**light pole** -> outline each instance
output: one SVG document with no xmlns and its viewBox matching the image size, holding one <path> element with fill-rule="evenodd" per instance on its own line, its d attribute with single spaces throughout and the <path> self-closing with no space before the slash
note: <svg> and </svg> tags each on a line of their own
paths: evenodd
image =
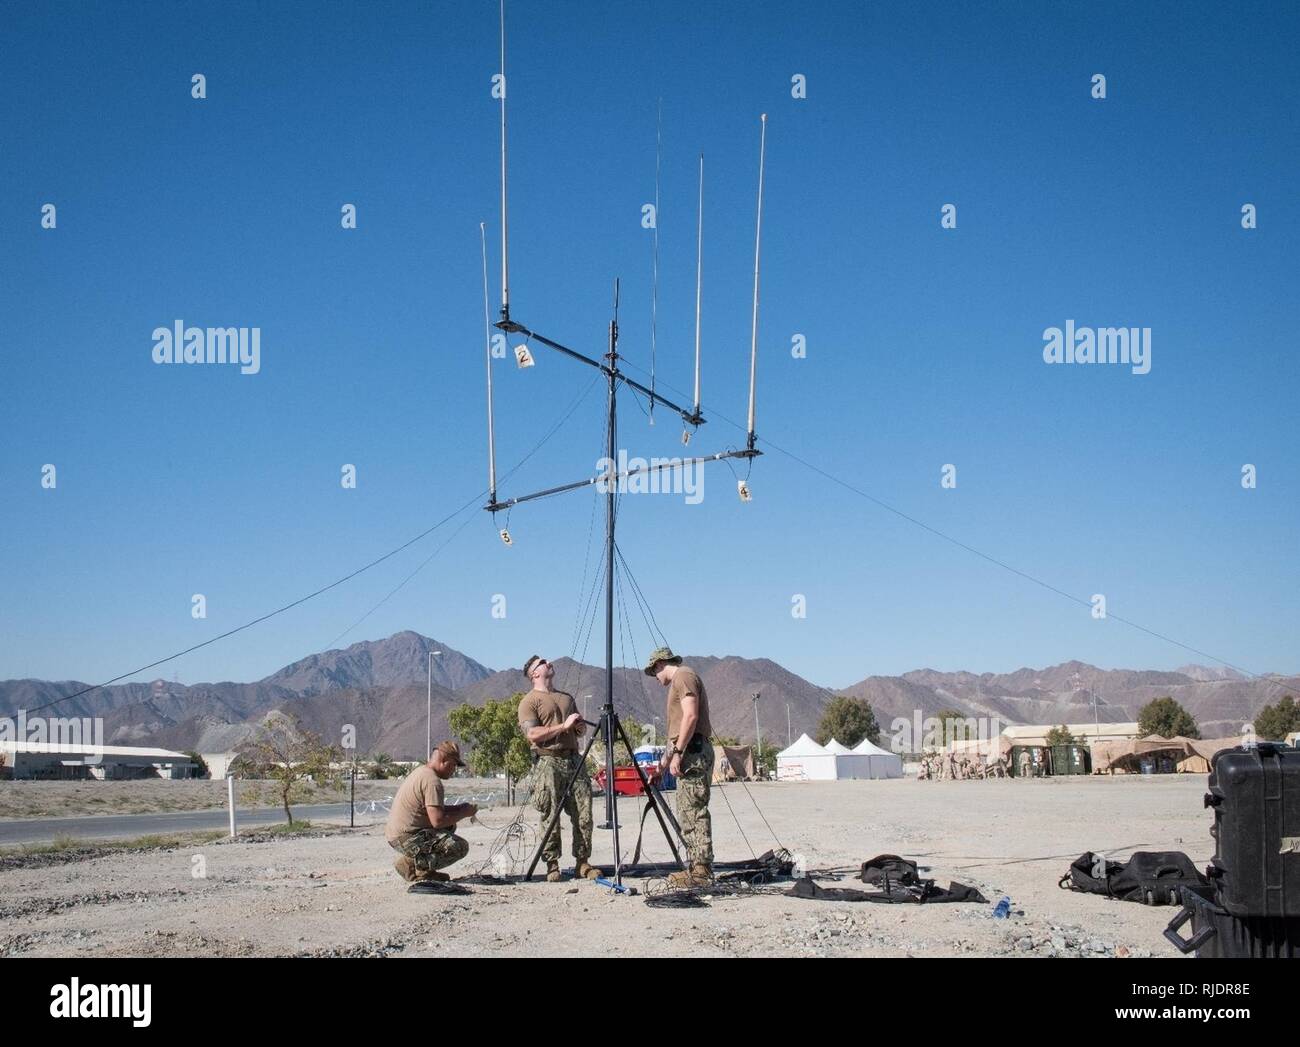
<svg viewBox="0 0 1300 1047">
<path fill-rule="evenodd" d="M 751 699 L 754 708 L 756 735 L 756 757 L 761 753 L 761 735 L 759 725 L 757 705 L 761 692 L 753 692 Z"/>
<path fill-rule="evenodd" d="M 427 707 L 427 725 L 425 754 L 427 760 L 432 751 L 431 736 L 431 711 L 433 658 L 444 653 L 440 651 L 429 651 L 428 670 Z"/>
<path fill-rule="evenodd" d="M 792 745 L 791 719 L 790 718 L 790 706 L 788 702 L 786 705 L 787 711 L 787 746 Z"/>
<path fill-rule="evenodd" d="M 660 722 L 660 718 L 657 716 L 653 716 L 654 725 L 653 726 L 654 735 L 652 741 L 652 745 L 658 746 L 658 726 Z"/>
<path fill-rule="evenodd" d="M 582 709 L 583 720 L 587 720 L 587 708 L 586 701 L 594 696 L 590 694 L 582 695 L 582 700 L 583 704 Z"/>
</svg>

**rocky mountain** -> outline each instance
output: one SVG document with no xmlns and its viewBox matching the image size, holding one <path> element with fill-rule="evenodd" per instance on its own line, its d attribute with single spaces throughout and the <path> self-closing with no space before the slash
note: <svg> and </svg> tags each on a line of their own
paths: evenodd
<svg viewBox="0 0 1300 1047">
<path fill-rule="evenodd" d="M 386 752 L 397 758 L 417 758 L 424 750 L 428 725 L 426 682 L 430 652 L 433 658 L 432 732 L 435 738 L 448 735 L 446 716 L 456 704 L 506 698 L 529 687 L 518 667 L 495 672 L 446 644 L 409 630 L 381 640 L 367 641 L 305 657 L 256 682 L 182 685 L 163 680 L 110 686 L 53 707 L 50 716 L 103 716 L 107 742 L 225 752 L 272 710 L 290 713 L 329 741 L 340 739 L 344 725 L 354 725 L 360 753 Z M 1139 708 L 1153 698 L 1170 694 L 1197 718 L 1204 737 L 1233 735 L 1265 705 L 1287 693 L 1300 694 L 1300 676 L 1247 678 L 1231 671 L 1189 665 L 1177 671 L 1105 670 L 1078 661 L 1002 674 L 915 670 L 896 677 L 872 676 L 834 691 L 810 682 L 768 659 L 687 655 L 686 662 L 699 671 L 708 690 L 716 733 L 753 740 L 756 714 L 762 737 L 781 743 L 804 732 L 814 734 L 826 703 L 837 693 L 869 700 L 886 734 L 895 718 L 927 717 L 949 707 L 969 716 L 996 717 L 1005 724 L 1115 722 L 1136 720 Z M 665 690 L 638 668 L 618 668 L 614 675 L 614 701 L 621 716 L 663 730 Z M 605 670 L 564 658 L 556 662 L 556 687 L 575 694 L 588 719 L 598 720 L 604 701 Z M 33 709 L 87 686 L 73 681 L 0 680 L 0 715 L 13 716 L 19 708 Z"/>
<path fill-rule="evenodd" d="M 287 666 L 260 682 L 265 685 L 277 686 L 303 696 L 311 696 L 338 690 L 361 690 L 380 687 L 398 687 L 428 680 L 431 653 L 433 684 L 449 690 L 457 690 L 490 676 L 491 670 L 447 645 L 408 630 L 379 641 L 358 642 L 342 650 L 333 650 L 310 656 Z"/>
<path fill-rule="evenodd" d="M 1204 738 L 1234 735 L 1266 704 L 1271 704 L 1286 693 L 1300 693 L 1300 676 L 1247 678 L 1233 671 L 1191 666 L 1179 671 L 1104 670 L 1075 660 L 1041 669 L 1023 668 L 1007 674 L 944 673 L 926 669 L 909 672 L 900 677 L 870 677 L 842 691 L 871 701 L 883 728 L 896 716 L 909 717 L 916 708 L 926 717 L 943 708 L 953 708 L 973 716 L 998 717 L 1004 724 L 1027 723 L 1043 724 L 1135 721 L 1142 706 L 1154 698 L 1171 695 L 1198 720 Z"/>
</svg>

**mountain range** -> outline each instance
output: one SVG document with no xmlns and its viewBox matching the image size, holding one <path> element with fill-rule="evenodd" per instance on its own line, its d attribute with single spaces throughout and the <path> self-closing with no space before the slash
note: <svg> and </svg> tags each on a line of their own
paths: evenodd
<svg viewBox="0 0 1300 1047">
<path fill-rule="evenodd" d="M 106 742 L 209 752 L 230 751 L 272 710 L 289 713 L 330 741 L 338 741 L 343 724 L 355 725 L 358 750 L 365 755 L 384 751 L 399 759 L 416 759 L 424 749 L 428 706 L 435 738 L 447 736 L 447 713 L 458 704 L 508 697 L 528 686 L 519 668 L 495 671 L 444 643 L 408 630 L 386 638 L 307 656 L 254 683 L 219 682 L 184 685 L 164 680 L 107 686 L 46 709 L 48 716 L 104 717 Z M 801 733 L 814 734 L 825 705 L 837 693 L 867 699 L 886 733 L 895 717 L 929 716 L 943 709 L 956 709 L 969 716 L 997 717 L 1004 725 L 1135 721 L 1140 707 L 1153 698 L 1170 694 L 1198 720 L 1204 738 L 1233 735 L 1265 705 L 1300 691 L 1300 675 L 1247 677 L 1230 670 L 1191 665 L 1172 671 L 1106 670 L 1078 661 L 1002 674 L 917 670 L 898 676 L 873 676 L 834 690 L 810 682 L 768 659 L 685 655 L 685 661 L 699 672 L 708 691 L 715 732 L 752 741 L 756 730 L 782 744 Z M 648 725 L 663 717 L 664 689 L 639 669 L 623 667 L 614 671 L 614 699 L 621 716 Z M 14 716 L 85 688 L 86 683 L 24 679 L 0 681 L 0 716 Z M 604 668 L 557 658 L 555 686 L 574 694 L 590 720 L 598 718 L 604 695 Z M 432 653 L 432 689 L 427 685 Z"/>
</svg>

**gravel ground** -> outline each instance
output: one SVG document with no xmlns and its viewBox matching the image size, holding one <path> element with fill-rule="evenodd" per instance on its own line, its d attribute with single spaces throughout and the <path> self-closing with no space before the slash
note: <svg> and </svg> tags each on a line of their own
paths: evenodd
<svg viewBox="0 0 1300 1047">
<path fill-rule="evenodd" d="M 718 858 L 740 859 L 773 846 L 773 833 L 811 869 L 851 866 L 882 852 L 913 857 L 944 886 L 952 879 L 978 887 L 992 904 L 1005 893 L 1022 915 L 994 921 L 990 905 L 875 905 L 804 901 L 769 892 L 747 897 L 713 896 L 702 909 L 657 909 L 642 897 L 617 896 L 589 881 L 472 886 L 466 895 L 410 895 L 395 873 L 380 822 L 286 839 L 250 838 L 179 849 L 124 853 L 79 852 L 67 861 L 51 865 L 45 855 L 0 866 L 0 955 L 329 955 L 405 956 L 568 955 L 1177 956 L 1160 935 L 1174 911 L 1059 890 L 1056 883 L 1073 858 L 1087 849 L 1122 858 L 1135 849 L 1184 850 L 1201 866 L 1214 850 L 1202 801 L 1204 775 L 1030 781 L 766 783 L 715 790 L 712 808 Z M 459 878 L 485 864 L 497 830 L 470 824 L 471 855 L 449 871 Z M 596 830 L 596 861 L 610 860 L 610 833 Z M 646 837 L 651 859 L 669 857 L 658 831 Z M 511 811 L 495 807 L 482 815 L 494 827 L 508 822 Z M 638 807 L 623 799 L 621 821 L 632 822 Z"/>
</svg>

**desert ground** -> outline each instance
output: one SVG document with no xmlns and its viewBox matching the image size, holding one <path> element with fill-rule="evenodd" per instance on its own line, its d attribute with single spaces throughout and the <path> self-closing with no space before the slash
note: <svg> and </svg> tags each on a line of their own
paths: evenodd
<svg viewBox="0 0 1300 1047">
<path fill-rule="evenodd" d="M 356 829 L 317 824 L 313 833 L 282 838 L 267 833 L 135 849 L 14 850 L 0 857 L 0 956 L 270 955 L 477 956 L 497 955 L 990 956 L 1178 956 L 1160 934 L 1175 911 L 1060 890 L 1056 884 L 1072 859 L 1088 849 L 1122 859 L 1134 850 L 1183 850 L 1202 866 L 1213 852 L 1202 775 L 935 782 L 734 783 L 715 790 L 711 808 L 718 859 L 745 859 L 781 843 L 810 870 L 839 869 L 843 879 L 820 878 L 824 886 L 861 887 L 851 869 L 881 852 L 913 858 L 944 887 L 952 880 L 978 887 L 991 903 L 917 906 L 811 901 L 782 896 L 788 884 L 740 895 L 705 895 L 702 908 L 657 908 L 647 904 L 645 880 L 628 879 L 641 893 L 619 896 L 591 881 L 474 884 L 462 895 L 410 895 L 394 871 L 379 814 L 365 814 Z M 469 858 L 448 870 L 455 879 L 489 867 L 489 850 L 515 811 L 493 806 L 462 832 L 471 843 Z M 670 857 L 652 818 L 645 837 L 650 859 Z M 597 829 L 595 861 L 611 861 L 611 835 Z M 1013 917 L 995 921 L 991 907 L 1004 894 L 1011 898 Z M 634 825 L 640 803 L 623 798 L 620 820 Z M 630 854 L 636 830 L 625 829 L 624 850 Z M 567 829 L 564 836 L 566 873 L 571 869 Z"/>
</svg>

